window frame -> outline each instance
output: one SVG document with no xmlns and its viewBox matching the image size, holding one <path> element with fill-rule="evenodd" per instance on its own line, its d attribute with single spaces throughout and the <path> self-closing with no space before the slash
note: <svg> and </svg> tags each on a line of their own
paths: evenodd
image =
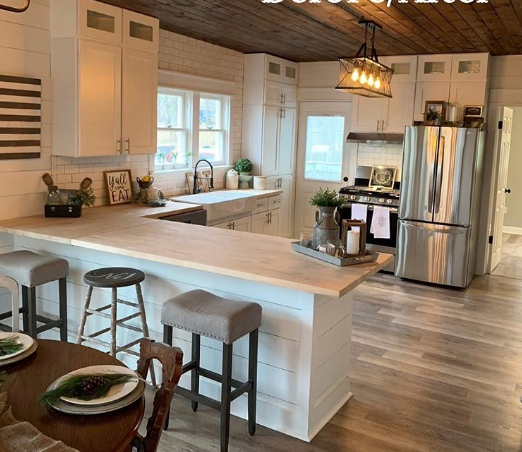
<svg viewBox="0 0 522 452">
<path fill-rule="evenodd" d="M 157 164 L 155 158 L 157 154 L 154 154 L 154 172 L 179 171 L 184 171 L 194 168 L 195 164 L 199 159 L 199 132 L 208 130 L 206 129 L 200 129 L 199 117 L 200 113 L 200 99 L 204 98 L 221 100 L 221 129 L 210 129 L 221 134 L 222 148 L 222 159 L 211 162 L 213 166 L 228 165 L 230 161 L 231 151 L 231 135 L 232 123 L 231 112 L 233 96 L 228 94 L 215 93 L 186 89 L 182 89 L 164 85 L 158 85 L 157 94 L 165 94 L 182 95 L 184 100 L 182 110 L 182 128 L 170 128 L 156 127 L 157 133 L 160 131 L 183 131 L 185 134 L 185 147 L 184 151 L 185 155 L 191 153 L 184 168 L 176 168 L 174 163 L 173 168 L 168 168 L 170 163 Z"/>
</svg>

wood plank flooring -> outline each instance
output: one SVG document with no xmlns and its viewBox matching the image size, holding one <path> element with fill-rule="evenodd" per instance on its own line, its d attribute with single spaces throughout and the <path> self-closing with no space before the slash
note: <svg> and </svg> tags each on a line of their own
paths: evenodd
<svg viewBox="0 0 522 452">
<path fill-rule="evenodd" d="M 354 304 L 351 378 L 354 396 L 309 444 L 259 426 L 255 437 L 248 436 L 245 420 L 232 418 L 230 452 L 490 452 L 522 452 L 522 405 L 519 400 L 522 390 L 522 281 L 492 275 L 475 279 L 467 290 L 455 290 L 406 282 L 387 274 L 378 274 L 357 289 Z M 159 452 L 196 452 L 219 451 L 219 414 L 203 406 L 194 414 L 187 400 L 175 396 L 171 412 L 171 426 L 162 436 Z"/>
<path fill-rule="evenodd" d="M 500 263 L 494 270 L 492 274 L 511 278 L 522 279 L 522 235 L 504 233 Z"/>
</svg>

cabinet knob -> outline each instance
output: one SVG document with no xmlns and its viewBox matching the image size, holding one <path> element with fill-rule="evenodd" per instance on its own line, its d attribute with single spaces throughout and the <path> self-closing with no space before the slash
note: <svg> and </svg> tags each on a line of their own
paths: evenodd
<svg viewBox="0 0 522 452">
<path fill-rule="evenodd" d="M 130 138 L 127 138 L 125 141 L 125 151 L 128 153 L 130 153 Z"/>
<path fill-rule="evenodd" d="M 121 153 L 121 141 L 122 140 L 118 139 L 116 141 L 116 150 L 120 155 Z"/>
</svg>

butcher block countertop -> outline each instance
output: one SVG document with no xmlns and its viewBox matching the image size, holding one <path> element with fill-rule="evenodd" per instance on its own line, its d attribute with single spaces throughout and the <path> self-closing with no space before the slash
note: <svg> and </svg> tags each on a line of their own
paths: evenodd
<svg viewBox="0 0 522 452">
<path fill-rule="evenodd" d="M 0 232 L 70 245 L 214 273 L 337 298 L 343 296 L 393 260 L 393 255 L 380 254 L 376 262 L 340 267 L 294 252 L 291 247 L 291 239 L 174 222 L 156 220 L 163 216 L 200 210 L 201 206 L 169 201 L 165 207 L 141 207 L 128 204 L 83 209 L 81 218 L 45 218 L 43 215 L 0 221 Z"/>
</svg>

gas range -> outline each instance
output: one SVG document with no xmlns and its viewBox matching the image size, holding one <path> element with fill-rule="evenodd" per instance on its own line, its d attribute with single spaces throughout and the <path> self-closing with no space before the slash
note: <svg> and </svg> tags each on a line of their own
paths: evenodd
<svg viewBox="0 0 522 452">
<path fill-rule="evenodd" d="M 375 205 L 382 205 L 392 207 L 399 207 L 399 201 L 400 191 L 397 189 L 378 187 L 374 187 L 358 185 L 354 185 L 341 188 L 339 191 L 340 194 L 345 196 L 346 200 L 353 202 Z"/>
</svg>

